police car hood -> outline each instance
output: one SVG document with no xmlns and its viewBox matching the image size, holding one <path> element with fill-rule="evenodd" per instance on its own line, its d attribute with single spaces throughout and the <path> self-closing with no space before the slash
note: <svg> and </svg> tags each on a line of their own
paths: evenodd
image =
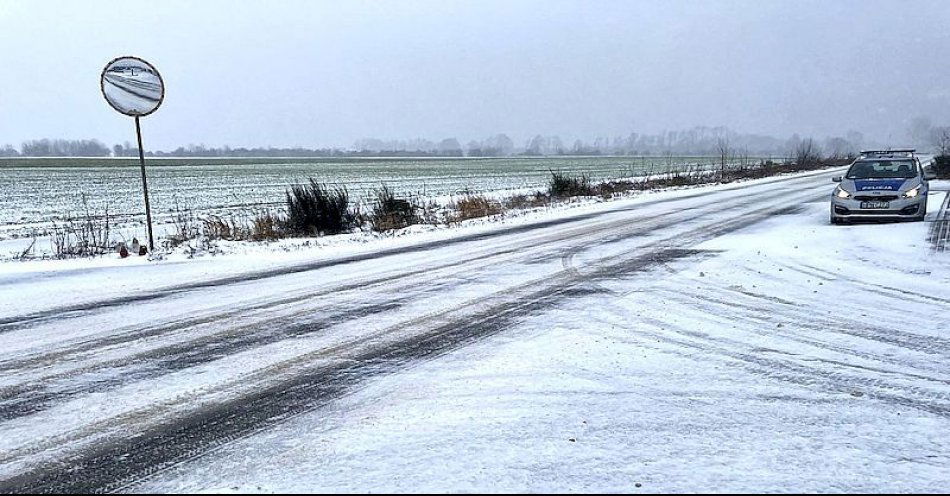
<svg viewBox="0 0 950 496">
<path fill-rule="evenodd" d="M 917 186 L 920 182 L 919 178 L 912 178 L 908 179 L 900 178 L 875 178 L 871 179 L 858 179 L 848 180 L 849 184 L 845 186 L 850 186 L 849 190 L 855 192 L 881 191 L 896 192 L 903 192 Z"/>
</svg>

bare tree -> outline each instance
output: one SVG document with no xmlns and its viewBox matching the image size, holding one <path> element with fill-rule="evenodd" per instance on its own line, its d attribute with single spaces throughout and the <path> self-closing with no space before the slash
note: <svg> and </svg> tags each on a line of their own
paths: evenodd
<svg viewBox="0 0 950 496">
<path fill-rule="evenodd" d="M 932 125 L 930 118 L 922 116 L 912 119 L 908 131 L 908 133 L 914 145 L 917 146 L 925 145 L 931 135 Z"/>
<path fill-rule="evenodd" d="M 931 142 L 939 156 L 946 156 L 950 155 L 950 126 L 945 127 L 937 127 L 932 129 L 931 134 Z"/>
<path fill-rule="evenodd" d="M 0 148 L 0 157 L 17 157 L 21 154 L 11 145 L 8 144 Z"/>
<path fill-rule="evenodd" d="M 799 143 L 795 150 L 795 164 L 799 166 L 808 166 L 818 164 L 822 159 L 820 147 L 815 142 L 812 138 L 806 138 Z"/>
<path fill-rule="evenodd" d="M 724 137 L 720 137 L 717 141 L 717 149 L 720 161 L 720 181 L 724 176 L 726 165 L 732 154 L 732 150 L 728 138 Z"/>
<path fill-rule="evenodd" d="M 832 137 L 825 140 L 824 151 L 827 157 L 833 160 L 838 160 L 846 158 L 850 158 L 856 156 L 856 151 L 854 145 L 844 138 L 840 137 Z"/>
</svg>

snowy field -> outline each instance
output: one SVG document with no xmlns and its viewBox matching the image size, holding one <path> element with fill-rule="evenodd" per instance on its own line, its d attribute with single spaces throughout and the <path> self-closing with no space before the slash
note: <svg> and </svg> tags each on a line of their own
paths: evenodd
<svg viewBox="0 0 950 496">
<path fill-rule="evenodd" d="M 286 189 L 294 184 L 306 182 L 311 177 L 328 184 L 346 186 L 355 202 L 363 201 L 374 189 L 386 184 L 400 194 L 430 197 L 460 194 L 467 191 L 480 192 L 545 188 L 552 170 L 587 175 L 595 179 L 626 177 L 701 164 L 707 165 L 714 159 L 698 157 L 592 157 L 558 158 L 537 158 L 465 159 L 148 159 L 149 188 L 155 222 L 164 225 L 178 208 L 204 214 L 224 214 L 282 208 Z M 144 237 L 144 210 L 140 172 L 136 159 L 51 159 L 0 159 L 0 258 L 22 248 L 25 240 L 35 233 L 43 234 L 53 223 L 82 213 L 82 194 L 87 194 L 91 212 L 102 215 L 107 208 L 118 228 L 138 228 L 140 240 Z"/>
<path fill-rule="evenodd" d="M 0 265 L 0 439 L 0 490 L 73 490 L 297 492 L 475 491 L 506 492 L 822 491 L 935 492 L 950 484 L 950 253 L 934 251 L 927 234 L 950 185 L 934 183 L 927 223 L 829 225 L 827 197 L 835 170 L 738 184 L 656 193 L 507 220 L 277 255 L 249 254 L 121 265 L 105 260 L 79 267 L 71 261 Z"/>
</svg>

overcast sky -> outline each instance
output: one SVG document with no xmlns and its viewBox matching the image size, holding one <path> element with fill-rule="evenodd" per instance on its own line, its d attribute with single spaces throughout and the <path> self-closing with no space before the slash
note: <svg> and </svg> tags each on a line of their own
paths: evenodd
<svg viewBox="0 0 950 496">
<path fill-rule="evenodd" d="M 950 124 L 950 1 L 699 1 L 430 1 L 341 2 L 291 1 L 184 2 L 0 1 L 0 144 L 44 137 L 97 138 L 111 144 L 134 139 L 132 120 L 113 111 L 99 93 L 99 71 L 115 55 L 138 55 L 158 66 L 168 91 L 162 108 L 143 120 L 147 148 L 169 149 L 186 144 L 249 146 L 348 146 L 363 136 L 393 139 L 457 137 L 462 143 L 504 131 L 519 143 L 534 134 L 559 135 L 566 140 L 722 124 L 739 131 L 785 136 L 794 132 L 821 137 L 854 129 L 897 145 L 904 140 L 910 119 L 928 115 L 935 124 Z"/>
</svg>

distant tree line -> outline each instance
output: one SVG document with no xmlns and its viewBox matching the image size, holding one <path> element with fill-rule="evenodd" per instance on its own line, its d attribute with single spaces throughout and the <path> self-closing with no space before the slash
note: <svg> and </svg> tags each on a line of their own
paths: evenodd
<svg viewBox="0 0 950 496">
<path fill-rule="evenodd" d="M 597 137 L 590 141 L 578 139 L 569 144 L 556 135 L 535 135 L 518 147 L 508 135 L 498 134 L 479 140 L 471 140 L 464 146 L 455 138 L 446 138 L 436 142 L 424 139 L 402 140 L 385 140 L 370 138 L 358 140 L 350 148 L 262 147 L 211 147 L 191 144 L 168 151 L 148 151 L 145 155 L 156 157 L 436 157 L 573 156 L 652 156 L 675 155 L 722 156 L 722 145 L 727 144 L 730 152 L 737 155 L 793 157 L 804 143 L 830 158 L 843 158 L 855 155 L 864 147 L 882 145 L 867 142 L 861 133 L 852 130 L 844 135 L 817 139 L 795 135 L 785 139 L 762 135 L 738 133 L 726 127 L 697 126 L 689 129 L 650 134 L 630 133 L 625 136 Z M 76 156 L 81 157 L 138 157 L 138 149 L 127 142 L 109 147 L 97 140 L 58 140 L 42 139 L 24 142 L 19 150 L 10 145 L 0 147 L 0 157 Z M 938 147 L 937 138 L 949 135 L 946 128 L 932 127 L 928 121 L 916 120 L 909 133 L 916 144 L 926 141 Z"/>
<path fill-rule="evenodd" d="M 392 140 L 386 141 L 373 138 L 357 140 L 349 152 L 359 156 L 398 156 L 402 155 L 459 157 L 464 156 L 461 144 L 454 138 L 446 138 L 437 143 L 424 139 L 417 139 L 405 141 L 401 140 Z"/>
<path fill-rule="evenodd" d="M 748 155 L 770 155 L 789 156 L 804 139 L 814 141 L 831 155 L 843 157 L 856 154 L 864 143 L 864 135 L 853 130 L 843 137 L 828 137 L 820 143 L 810 138 L 803 138 L 796 134 L 786 140 L 769 136 L 737 133 L 725 127 L 707 127 L 699 126 L 690 129 L 652 134 L 631 133 L 627 136 L 599 137 L 590 142 L 578 139 L 569 147 L 557 136 L 533 136 L 525 145 L 522 154 L 542 156 L 553 155 L 568 155 L 657 156 L 670 154 L 679 155 L 720 156 L 722 143 L 728 143 L 731 150 L 736 150 Z"/>
<path fill-rule="evenodd" d="M 0 157 L 108 157 L 111 153 L 108 147 L 98 140 L 38 139 L 23 142 L 19 151 L 9 144 L 0 148 Z"/>
<path fill-rule="evenodd" d="M 20 156 L 19 151 L 11 145 L 8 144 L 0 148 L 0 158 L 16 157 Z"/>
<path fill-rule="evenodd" d="M 145 155 L 152 157 L 183 157 L 222 158 L 229 157 L 236 158 L 259 157 L 324 157 L 345 156 L 346 152 L 336 149 L 311 149 L 299 147 L 287 148 L 262 147 L 248 148 L 241 147 L 233 148 L 227 146 L 218 148 L 201 145 L 189 145 L 185 147 L 179 147 L 171 151 L 146 151 Z M 130 145 L 129 142 L 113 145 L 113 157 L 138 157 L 138 148 Z"/>
<path fill-rule="evenodd" d="M 482 140 L 471 140 L 463 150 L 453 137 L 437 143 L 426 140 L 386 141 L 375 139 L 366 139 L 355 142 L 353 149 L 345 153 L 358 156 L 457 156 L 480 157 L 515 156 L 657 156 L 672 154 L 679 155 L 717 156 L 721 154 L 721 143 L 728 143 L 731 151 L 751 156 L 773 155 L 787 157 L 794 156 L 803 142 L 830 157 L 841 158 L 856 155 L 866 143 L 863 134 L 852 130 L 844 136 L 835 136 L 819 140 L 796 134 L 786 139 L 754 134 L 741 134 L 724 127 L 705 127 L 699 126 L 686 130 L 649 134 L 630 133 L 626 136 L 598 137 L 589 142 L 579 139 L 568 145 L 558 136 L 535 135 L 526 141 L 523 147 L 516 147 L 511 138 L 502 133 Z"/>
<path fill-rule="evenodd" d="M 421 156 L 442 157 L 462 157 L 463 153 L 449 153 L 426 150 L 397 150 L 393 151 L 383 150 L 376 151 L 370 150 L 347 150 L 336 148 L 328 148 L 314 149 L 299 147 L 283 148 L 275 147 L 233 148 L 226 146 L 218 148 L 201 145 L 190 145 L 170 151 L 147 151 L 145 155 L 151 157 L 169 157 L 180 158 L 184 157 L 219 158 L 250 158 L 261 157 L 280 158 L 284 157 L 295 158 L 320 157 L 417 157 Z M 138 148 L 126 145 L 113 146 L 113 157 L 138 157 Z"/>
</svg>

